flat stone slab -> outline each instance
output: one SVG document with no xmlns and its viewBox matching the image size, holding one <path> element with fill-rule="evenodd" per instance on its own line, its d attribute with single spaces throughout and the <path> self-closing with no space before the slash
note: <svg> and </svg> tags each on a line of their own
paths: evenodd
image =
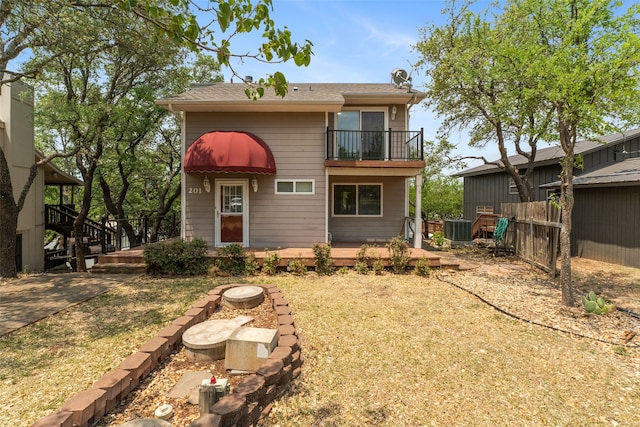
<svg viewBox="0 0 640 427">
<path fill-rule="evenodd" d="M 183 374 L 178 382 L 169 392 L 167 395 L 168 398 L 182 398 L 188 396 L 194 388 L 199 387 L 202 381 L 202 380 L 209 379 L 213 376 L 210 372 L 202 371 L 188 371 Z"/>
<path fill-rule="evenodd" d="M 120 425 L 120 427 L 170 427 L 173 425 L 167 421 L 161 419 L 153 418 L 144 418 L 146 419 L 133 420 Z"/>
<path fill-rule="evenodd" d="M 240 327 L 239 323 L 232 320 L 219 319 L 217 320 L 211 320 L 202 322 L 191 327 L 184 332 L 182 339 L 185 349 L 185 354 L 189 360 L 194 361 L 203 362 L 223 359 L 225 355 L 226 343 L 228 339 L 234 331 Z"/>
<path fill-rule="evenodd" d="M 264 299 L 264 289 L 257 286 L 240 286 L 238 287 L 234 287 L 227 290 L 223 293 L 223 301 L 228 305 L 235 308 L 252 308 L 261 304 Z"/>
<path fill-rule="evenodd" d="M 261 328 L 244 327 L 235 331 L 229 338 L 226 345 L 225 364 L 225 369 L 230 370 L 240 370 L 254 372 L 263 365 L 268 358 L 270 354 L 277 345 L 278 339 L 277 334 L 277 330 Z"/>
<path fill-rule="evenodd" d="M 185 346 L 192 349 L 208 349 L 213 347 L 222 342 L 225 342 L 234 331 L 240 327 L 238 323 L 232 320 L 219 319 L 217 320 L 211 320 L 202 322 L 191 327 L 184 332 L 182 339 Z"/>
</svg>

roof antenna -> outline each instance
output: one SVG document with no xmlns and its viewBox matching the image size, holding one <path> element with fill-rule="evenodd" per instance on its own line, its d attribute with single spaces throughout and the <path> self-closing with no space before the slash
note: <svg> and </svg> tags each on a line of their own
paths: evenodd
<svg viewBox="0 0 640 427">
<path fill-rule="evenodd" d="M 407 91 L 411 93 L 412 85 L 412 79 L 411 75 L 413 72 L 415 67 L 411 66 L 411 71 L 408 75 L 406 70 L 400 68 L 396 68 L 392 70 L 391 75 L 392 82 L 396 85 L 397 88 L 407 87 Z"/>
</svg>

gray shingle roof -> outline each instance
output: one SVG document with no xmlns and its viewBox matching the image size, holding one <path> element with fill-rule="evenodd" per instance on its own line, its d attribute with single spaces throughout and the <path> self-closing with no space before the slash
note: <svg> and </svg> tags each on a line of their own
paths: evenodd
<svg viewBox="0 0 640 427">
<path fill-rule="evenodd" d="M 597 186 L 640 185 L 640 157 L 629 158 L 589 172 L 579 176 L 574 177 L 573 181 L 574 187 Z M 560 180 L 539 186 L 543 188 L 555 188 L 560 186 Z"/>
<path fill-rule="evenodd" d="M 393 100 L 401 99 L 407 102 L 412 101 L 416 103 L 424 99 L 424 94 L 414 90 L 409 91 L 406 87 L 399 88 L 390 83 L 289 83 L 288 94 L 283 98 L 276 95 L 272 89 L 266 88 L 264 97 L 256 101 L 247 98 L 245 91 L 248 87 L 243 83 L 214 83 L 209 85 L 197 86 L 186 92 L 172 97 L 157 100 L 156 104 L 175 107 L 180 110 L 180 106 L 209 105 L 250 105 L 271 104 L 285 105 L 326 104 L 343 105 L 346 98 L 380 98 Z"/>
<path fill-rule="evenodd" d="M 630 139 L 640 135 L 640 128 L 621 133 L 615 133 L 601 137 L 600 141 L 583 140 L 576 143 L 575 150 L 575 154 L 586 154 L 603 148 L 608 145 L 618 143 L 626 139 Z M 538 166 L 559 161 L 564 155 L 562 148 L 558 146 L 553 146 L 537 150 L 534 166 Z M 498 172 L 499 168 L 494 165 L 484 164 L 453 174 L 460 177 L 479 175 L 490 173 Z M 509 161 L 516 166 L 527 164 L 527 160 L 524 156 L 518 155 L 509 156 Z"/>
</svg>

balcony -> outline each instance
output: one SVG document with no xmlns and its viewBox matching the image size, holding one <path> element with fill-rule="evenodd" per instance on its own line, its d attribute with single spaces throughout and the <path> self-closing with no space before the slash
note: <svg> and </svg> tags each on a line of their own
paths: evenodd
<svg viewBox="0 0 640 427">
<path fill-rule="evenodd" d="M 423 130 L 417 131 L 394 131 L 390 129 L 386 131 L 365 131 L 335 130 L 327 128 L 326 147 L 327 161 L 385 161 L 408 162 L 424 162 L 423 139 Z"/>
</svg>

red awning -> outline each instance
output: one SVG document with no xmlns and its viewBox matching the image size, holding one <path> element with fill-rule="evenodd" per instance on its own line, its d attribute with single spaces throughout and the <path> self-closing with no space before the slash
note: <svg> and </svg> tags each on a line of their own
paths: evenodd
<svg viewBox="0 0 640 427">
<path fill-rule="evenodd" d="M 201 136 L 187 148 L 183 165 L 184 171 L 188 173 L 197 172 L 228 172 L 262 174 L 276 174 L 275 162 L 272 152 L 264 141 L 251 133 L 236 131 L 212 131 Z"/>
</svg>

